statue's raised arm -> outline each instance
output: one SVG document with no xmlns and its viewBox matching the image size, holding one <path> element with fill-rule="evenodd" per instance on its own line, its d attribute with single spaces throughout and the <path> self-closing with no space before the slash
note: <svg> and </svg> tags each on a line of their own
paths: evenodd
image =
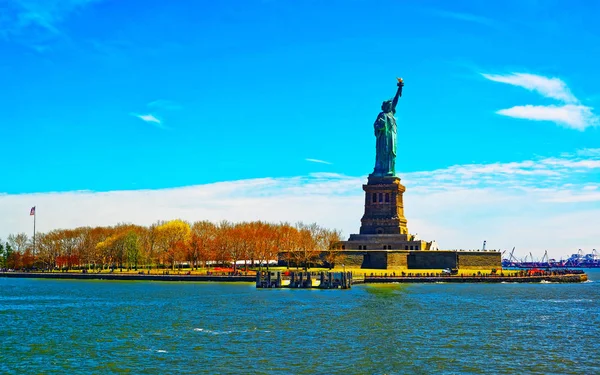
<svg viewBox="0 0 600 375">
<path fill-rule="evenodd" d="M 400 97 L 402 96 L 402 91 L 404 84 L 403 80 L 402 78 L 398 78 L 398 85 L 397 83 L 398 88 L 395 97 L 393 98 L 392 105 L 392 112 L 395 113 L 396 106 L 399 98 Z"/>
</svg>

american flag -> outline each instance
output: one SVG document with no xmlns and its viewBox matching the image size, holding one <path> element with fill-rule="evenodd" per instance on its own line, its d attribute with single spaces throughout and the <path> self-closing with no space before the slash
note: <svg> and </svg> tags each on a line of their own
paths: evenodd
<svg viewBox="0 0 600 375">
<path fill-rule="evenodd" d="M 36 207 L 35 206 L 31 208 L 30 212 L 30 216 L 34 216 L 35 215 L 35 211 Z"/>
</svg>

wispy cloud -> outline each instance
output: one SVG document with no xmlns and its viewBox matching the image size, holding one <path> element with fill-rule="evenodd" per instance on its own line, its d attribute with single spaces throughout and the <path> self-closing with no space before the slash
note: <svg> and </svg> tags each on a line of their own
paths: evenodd
<svg viewBox="0 0 600 375">
<path fill-rule="evenodd" d="M 514 73 L 503 75 L 482 73 L 483 77 L 489 80 L 524 88 L 537 93 L 547 98 L 554 99 L 562 103 L 561 105 L 523 105 L 497 111 L 498 114 L 511 117 L 525 119 L 540 121 L 550 121 L 566 127 L 582 131 L 589 127 L 599 125 L 599 118 L 593 112 L 593 108 L 580 104 L 580 102 L 572 93 L 564 81 L 555 77 L 551 78 L 527 73 Z"/>
<path fill-rule="evenodd" d="M 148 123 L 150 123 L 160 128 L 164 129 L 167 128 L 163 125 L 161 120 L 153 115 L 154 114 L 148 114 L 140 115 L 142 114 L 131 113 L 131 115 L 140 119 Z"/>
<path fill-rule="evenodd" d="M 600 148 L 586 148 L 577 151 L 577 155 L 583 157 L 596 157 L 600 158 Z"/>
<path fill-rule="evenodd" d="M 600 172 L 600 149 L 586 149 L 583 153 L 579 151 L 575 153 L 565 153 L 558 157 L 539 158 L 535 160 L 527 160 L 518 162 L 456 165 L 437 170 L 410 173 L 405 176 L 416 188 L 429 191 L 436 190 L 449 190 L 466 186 L 486 188 L 492 185 L 509 189 L 545 189 L 568 184 L 587 185 L 590 181 L 585 180 L 590 176 Z"/>
<path fill-rule="evenodd" d="M 170 100 L 159 99 L 148 103 L 147 107 L 154 109 L 175 110 L 181 110 L 182 108 L 181 104 L 178 103 Z"/>
<path fill-rule="evenodd" d="M 499 25 L 497 21 L 493 20 L 493 19 L 482 16 L 469 13 L 461 12 L 456 12 L 441 10 L 434 10 L 433 14 L 440 17 L 453 19 L 484 25 L 489 27 L 498 28 Z"/>
<path fill-rule="evenodd" d="M 582 131 L 591 126 L 595 126 L 599 119 L 594 115 L 590 107 L 579 105 L 567 104 L 569 105 L 557 106 L 553 105 L 545 106 L 536 106 L 532 105 L 518 106 L 497 111 L 498 114 L 516 118 L 526 119 L 540 121 L 551 121 L 565 126 L 571 128 Z"/>
<path fill-rule="evenodd" d="M 321 160 L 320 159 L 306 158 L 305 160 L 309 162 L 311 162 L 323 164 L 332 165 L 332 163 L 327 161 Z"/>
<path fill-rule="evenodd" d="M 508 75 L 482 74 L 482 76 L 489 80 L 508 84 L 524 88 L 538 93 L 546 97 L 555 99 L 567 103 L 579 103 L 578 99 L 571 93 L 565 82 L 558 78 L 552 78 L 526 73 L 513 73 Z"/>
<path fill-rule="evenodd" d="M 410 231 L 427 240 L 436 239 L 443 248 L 478 248 L 484 238 L 492 248 L 510 249 L 515 246 L 526 254 L 530 251 L 540 257 L 546 248 L 552 256 L 558 258 L 577 248 L 600 248 L 597 232 L 597 219 L 600 215 L 600 183 L 594 178 L 600 170 L 600 149 L 589 149 L 581 152 L 543 158 L 503 163 L 458 165 L 442 169 L 400 174 L 407 189 L 404 197 L 405 211 Z M 36 205 L 40 213 L 37 224 L 40 231 L 89 225 L 113 225 L 119 222 L 129 222 L 146 225 L 160 219 L 180 218 L 192 221 L 206 219 L 216 221 L 224 219 L 239 221 L 253 220 L 318 222 L 328 227 L 343 229 L 345 235 L 358 232 L 363 211 L 364 196 L 361 187 L 367 176 L 352 176 L 330 173 L 320 173 L 305 176 L 240 180 L 169 189 L 98 192 L 78 192 L 19 194 L 0 194 L 0 237 L 5 238 L 9 233 L 30 232 L 31 222 L 28 212 L 31 206 Z"/>
<path fill-rule="evenodd" d="M 130 113 L 131 115 L 136 117 L 142 120 L 159 128 L 163 129 L 167 129 L 163 122 L 164 116 L 160 115 L 166 113 L 166 111 L 178 110 L 182 108 L 179 104 L 173 101 L 160 99 L 147 103 L 146 106 L 153 112 L 146 114 Z"/>
<path fill-rule="evenodd" d="M 26 1 L 20 0 L 6 0 L 3 5 L 2 12 L 0 19 L 0 38 L 25 44 L 40 52 L 48 51 L 47 43 L 54 38 L 63 35 L 60 26 L 63 21 L 75 11 L 86 6 L 104 0 L 30 0 Z"/>
</svg>

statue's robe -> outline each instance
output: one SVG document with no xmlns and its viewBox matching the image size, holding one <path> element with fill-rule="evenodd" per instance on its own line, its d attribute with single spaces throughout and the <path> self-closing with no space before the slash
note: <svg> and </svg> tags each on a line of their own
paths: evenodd
<svg viewBox="0 0 600 375">
<path fill-rule="evenodd" d="M 381 112 L 378 116 L 374 124 L 374 127 L 376 139 L 376 161 L 373 175 L 378 176 L 391 176 L 395 175 L 395 168 L 397 129 L 396 121 L 393 112 Z"/>
</svg>

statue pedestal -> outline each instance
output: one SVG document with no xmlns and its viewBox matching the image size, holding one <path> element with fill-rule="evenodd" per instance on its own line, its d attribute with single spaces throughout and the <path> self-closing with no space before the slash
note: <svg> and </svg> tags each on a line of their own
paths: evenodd
<svg viewBox="0 0 600 375">
<path fill-rule="evenodd" d="M 430 244 L 416 238 L 408 233 L 407 221 L 404 216 L 403 195 L 406 189 L 400 182 L 400 178 L 393 176 L 376 176 L 370 175 L 367 184 L 362 186 L 365 193 L 365 210 L 363 215 L 359 234 L 351 234 L 349 240 L 339 243 L 346 255 L 348 265 L 355 258 L 355 264 L 360 260 L 361 268 L 389 269 L 395 267 L 407 267 L 408 254 L 413 251 L 429 250 Z"/>
<path fill-rule="evenodd" d="M 404 216 L 403 195 L 406 189 L 400 182 L 400 178 L 394 176 L 384 177 L 369 176 L 367 184 L 362 186 L 365 193 L 365 211 L 361 221 L 360 235 L 372 235 L 383 234 L 408 236 L 407 221 Z"/>
</svg>

